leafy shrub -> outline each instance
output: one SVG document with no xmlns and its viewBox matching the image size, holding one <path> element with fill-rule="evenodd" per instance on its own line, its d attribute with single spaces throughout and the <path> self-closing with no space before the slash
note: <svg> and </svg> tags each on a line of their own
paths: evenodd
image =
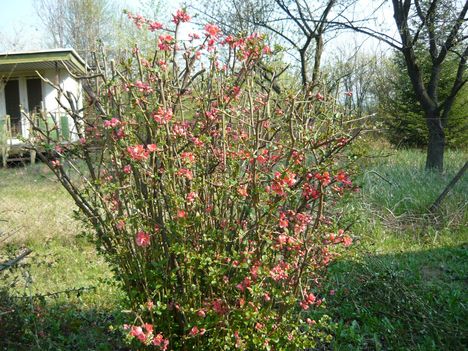
<svg viewBox="0 0 468 351">
<path fill-rule="evenodd" d="M 69 104 L 64 107 L 75 121 L 79 143 L 57 143 L 36 125 L 38 156 L 48 164 L 80 208 L 82 219 L 94 229 L 96 246 L 108 259 L 122 283 L 136 317 L 124 327 L 135 344 L 161 350 L 209 350 L 256 349 L 295 350 L 315 346 L 318 340 L 329 340 L 327 317 L 317 322 L 307 318 L 307 312 L 322 305 L 321 284 L 326 267 L 336 254 L 335 247 L 351 245 L 352 238 L 334 224 L 334 205 L 345 191 L 352 189 L 343 150 L 358 133 L 327 97 L 302 90 L 279 91 L 274 89 L 276 74 L 266 80 L 260 66 L 267 64 L 270 51 L 262 36 L 224 37 L 215 25 L 207 24 L 201 35 L 191 34 L 186 42 L 178 40 L 178 28 L 189 18 L 183 9 L 174 14 L 175 31 L 140 16 L 128 14 L 139 28 L 157 32 L 157 46 L 154 52 L 144 53 L 135 46 L 131 56 L 117 65 L 98 63 L 95 81 L 89 78 L 85 84 L 91 102 L 97 109 L 97 116 L 92 122 L 83 117 L 71 95 L 66 94 Z M 54 150 L 55 157 L 49 160 L 42 150 Z"/>
</svg>

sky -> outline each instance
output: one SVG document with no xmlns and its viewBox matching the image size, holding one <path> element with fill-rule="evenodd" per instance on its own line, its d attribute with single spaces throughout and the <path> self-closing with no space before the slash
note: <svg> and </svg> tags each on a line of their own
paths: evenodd
<svg viewBox="0 0 468 351">
<path fill-rule="evenodd" d="M 31 50 L 43 48 L 44 31 L 42 23 L 35 10 L 35 0 L 0 0 L 0 51 L 4 51 L 4 47 L 11 47 L 13 43 L 18 42 L 18 50 Z M 137 10 L 140 6 L 140 1 L 146 0 L 111 0 L 111 2 L 121 4 L 122 8 L 126 8 L 132 10 Z M 180 0 L 170 1 L 172 7 L 176 7 Z"/>
<path fill-rule="evenodd" d="M 7 46 L 18 39 L 20 42 L 25 44 L 28 42 L 31 44 L 40 42 L 41 32 L 40 23 L 34 10 L 33 4 L 33 0 L 0 0 L 0 39 L 4 42 L 2 46 Z"/>
<path fill-rule="evenodd" d="M 34 6 L 35 0 L 0 0 L 0 51 L 5 51 L 5 47 L 12 49 L 12 43 L 19 43 L 14 49 L 18 51 L 44 48 L 44 30 L 41 22 L 36 13 Z M 326 45 L 325 59 L 337 54 L 337 50 L 349 51 L 353 51 L 355 47 L 362 44 L 363 50 L 374 52 L 379 51 L 388 51 L 388 47 L 379 43 L 375 40 L 369 38 L 355 33 L 344 32 L 332 40 L 333 45 Z M 387 3 L 373 16 L 377 19 L 370 24 L 375 28 L 384 27 L 392 27 L 393 23 L 391 5 Z M 381 4 L 383 0 L 360 0 L 354 9 L 354 18 L 362 18 L 371 14 L 373 10 Z M 137 11 L 141 1 L 149 1 L 147 0 L 112 0 L 113 2 L 124 4 L 122 7 Z M 178 3 L 182 3 L 182 0 L 168 2 L 174 11 L 178 6 Z"/>
</svg>

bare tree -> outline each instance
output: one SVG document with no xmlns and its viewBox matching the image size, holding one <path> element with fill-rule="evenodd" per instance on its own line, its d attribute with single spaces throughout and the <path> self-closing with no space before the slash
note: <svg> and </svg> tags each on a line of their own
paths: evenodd
<svg viewBox="0 0 468 351">
<path fill-rule="evenodd" d="M 355 0 L 324 0 L 313 2 L 305 0 L 230 0 L 217 2 L 209 1 L 210 14 L 205 11 L 201 11 L 205 16 L 215 21 L 222 26 L 224 30 L 234 33 L 263 29 L 272 34 L 278 42 L 292 50 L 294 58 L 298 59 L 302 86 L 309 88 L 314 86 L 319 82 L 320 68 L 327 32 L 337 28 L 334 22 L 344 9 Z M 312 60 L 312 69 L 309 67 Z"/>
<path fill-rule="evenodd" d="M 88 59 L 91 52 L 96 50 L 99 41 L 105 41 L 108 37 L 111 31 L 111 20 L 110 2 L 107 0 L 35 0 L 35 5 L 36 11 L 43 22 L 51 39 L 50 45 L 54 47 L 65 47 L 69 46 L 75 48 L 84 58 Z"/>
<path fill-rule="evenodd" d="M 386 43 L 398 51 L 403 55 L 410 80 L 417 99 L 424 111 L 424 116 L 429 132 L 429 137 L 426 162 L 426 169 L 442 171 L 443 167 L 445 144 L 445 129 L 450 111 L 457 95 L 468 80 L 465 73 L 468 53 L 467 38 L 467 20 L 468 2 L 448 0 L 392 0 L 394 18 L 399 34 L 399 40 L 390 36 L 366 27 L 355 26 L 344 18 L 343 26 L 369 35 Z M 442 67 L 450 56 L 456 58 L 457 62 L 456 74 L 450 84 L 450 93 L 445 98 L 441 98 L 439 91 Z M 425 75 L 422 66 L 422 55 L 428 55 L 430 59 L 430 75 Z"/>
</svg>

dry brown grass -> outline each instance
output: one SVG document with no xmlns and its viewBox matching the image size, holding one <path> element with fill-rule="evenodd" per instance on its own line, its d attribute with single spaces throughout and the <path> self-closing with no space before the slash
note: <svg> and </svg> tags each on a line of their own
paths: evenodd
<svg viewBox="0 0 468 351">
<path fill-rule="evenodd" d="M 16 232 L 8 241 L 24 244 L 44 242 L 53 239 L 59 238 L 67 242 L 74 239 L 80 230 L 79 223 L 73 219 L 74 203 L 44 164 L 38 164 L 34 166 L 0 169 L 0 217 L 7 222 L 0 222 L 0 228 Z"/>
</svg>

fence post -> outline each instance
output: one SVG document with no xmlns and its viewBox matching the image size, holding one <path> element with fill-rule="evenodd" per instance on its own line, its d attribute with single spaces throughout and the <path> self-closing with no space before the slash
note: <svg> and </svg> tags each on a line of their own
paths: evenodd
<svg viewBox="0 0 468 351">
<path fill-rule="evenodd" d="M 36 117 L 36 113 L 35 112 L 31 112 L 30 114 L 29 127 L 29 140 L 31 145 L 34 145 L 35 139 L 34 130 L 34 126 Z M 30 150 L 30 162 L 33 166 L 35 164 L 36 156 L 36 150 L 32 148 Z"/>
<path fill-rule="evenodd" d="M 10 116 L 6 114 L 3 118 L 3 123 L 0 123 L 0 148 L 2 160 L 3 167 L 6 168 L 7 166 L 7 161 L 10 148 L 11 137 L 11 123 Z M 0 116 L 0 122 L 2 122 L 2 118 Z"/>
</svg>

